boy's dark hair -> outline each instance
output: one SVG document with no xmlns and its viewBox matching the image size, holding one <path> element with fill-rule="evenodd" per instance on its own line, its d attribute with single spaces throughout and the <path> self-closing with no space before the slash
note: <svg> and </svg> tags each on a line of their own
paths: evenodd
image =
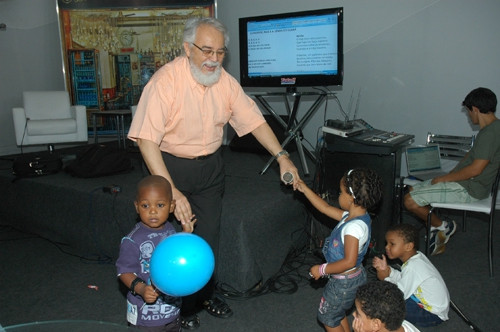
<svg viewBox="0 0 500 332">
<path fill-rule="evenodd" d="M 383 323 L 388 330 L 392 331 L 400 328 L 406 313 L 406 307 L 403 293 L 395 284 L 385 281 L 371 281 L 359 287 L 356 294 L 356 299 L 359 303 L 362 310 L 370 319 L 378 319 Z"/>
<path fill-rule="evenodd" d="M 383 184 L 381 177 L 374 170 L 365 168 L 355 168 L 345 172 L 343 179 L 343 183 L 348 191 L 354 198 L 355 203 L 369 210 L 374 209 L 378 204 L 382 198 Z"/>
<path fill-rule="evenodd" d="M 403 239 L 405 244 L 406 243 L 413 243 L 415 251 L 416 250 L 418 250 L 419 246 L 419 234 L 417 228 L 412 225 L 408 224 L 406 224 L 400 223 L 402 224 L 391 225 L 393 226 L 389 227 L 388 231 L 392 231 L 398 233 Z"/>
<path fill-rule="evenodd" d="M 462 103 L 462 106 L 466 106 L 471 111 L 473 106 L 477 107 L 481 113 L 486 113 L 490 112 L 494 113 L 496 112 L 497 100 L 495 93 L 489 89 L 480 87 L 473 90 L 467 95 Z"/>
<path fill-rule="evenodd" d="M 162 176 L 158 175 L 148 175 L 139 181 L 137 185 L 136 195 L 138 194 L 141 188 L 146 187 L 152 186 L 159 187 L 164 187 L 167 191 L 167 192 L 171 198 L 172 196 L 172 191 L 170 182 Z"/>
</svg>

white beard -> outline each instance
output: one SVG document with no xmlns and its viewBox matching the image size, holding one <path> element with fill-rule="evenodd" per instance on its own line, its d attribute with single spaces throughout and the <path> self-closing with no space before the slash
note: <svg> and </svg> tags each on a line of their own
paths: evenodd
<svg viewBox="0 0 500 332">
<path fill-rule="evenodd" d="M 221 68 L 221 63 L 215 62 L 209 60 L 205 61 L 202 65 L 207 65 L 212 66 L 217 65 L 216 70 L 212 73 L 205 74 L 202 70 L 192 63 L 191 59 L 189 59 L 190 64 L 191 72 L 195 80 L 200 84 L 208 87 L 213 85 L 219 81 L 222 69 Z"/>
</svg>

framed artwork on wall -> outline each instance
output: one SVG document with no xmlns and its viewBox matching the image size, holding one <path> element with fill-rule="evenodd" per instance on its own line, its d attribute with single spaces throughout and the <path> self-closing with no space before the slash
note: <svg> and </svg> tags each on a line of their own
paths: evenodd
<svg viewBox="0 0 500 332">
<path fill-rule="evenodd" d="M 156 70 L 182 53 L 182 37 L 184 24 L 188 18 L 216 16 L 216 0 L 171 0 L 167 1 L 151 0 L 57 0 L 57 6 L 65 82 L 74 104 L 82 104 L 91 110 L 104 110 L 127 109 L 137 103 L 145 85 Z"/>
</svg>

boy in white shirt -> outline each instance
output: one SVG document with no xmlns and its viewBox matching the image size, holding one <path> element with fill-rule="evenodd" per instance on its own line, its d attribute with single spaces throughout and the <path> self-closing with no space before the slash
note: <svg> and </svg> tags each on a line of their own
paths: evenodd
<svg viewBox="0 0 500 332">
<path fill-rule="evenodd" d="M 425 255 L 418 251 L 418 231 L 414 226 L 406 224 L 398 224 L 391 227 L 386 233 L 386 254 L 389 259 L 400 259 L 403 263 L 401 271 L 388 266 L 385 255 L 381 258 L 375 257 L 372 263 L 373 267 L 377 269 L 377 275 L 378 279 L 388 281 L 396 284 L 403 293 L 406 304 L 406 320 L 418 326 L 423 327 L 436 326 L 444 321 L 448 320 L 448 315 L 450 300 L 449 294 L 447 288 L 443 279 L 439 272 Z"/>
</svg>

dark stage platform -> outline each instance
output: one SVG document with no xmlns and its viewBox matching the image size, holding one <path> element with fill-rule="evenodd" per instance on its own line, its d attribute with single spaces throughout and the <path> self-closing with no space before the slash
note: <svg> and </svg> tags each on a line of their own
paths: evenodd
<svg viewBox="0 0 500 332">
<path fill-rule="evenodd" d="M 137 149 L 129 148 L 128 152 L 135 169 L 130 173 L 90 179 L 75 178 L 63 172 L 36 178 L 27 178 L 12 182 L 14 178 L 11 172 L 12 162 L 3 156 L 1 163 L 0 182 L 2 189 L 0 193 L 0 224 L 12 226 L 20 230 L 37 234 L 56 243 L 67 252 L 90 259 L 114 260 L 117 256 L 120 240 L 131 228 L 136 221 L 136 214 L 133 204 L 136 183 L 147 174 Z M 220 254 L 216 260 L 218 264 L 217 271 L 219 281 L 239 291 L 246 291 L 277 273 L 298 233 L 307 228 L 306 211 L 302 202 L 291 188 L 280 184 L 277 163 L 273 164 L 263 176 L 258 173 L 269 159 L 268 155 L 233 151 L 224 146 L 223 155 L 226 165 L 226 189 L 222 216 Z M 121 188 L 121 192 L 114 194 L 102 191 L 104 186 L 116 185 Z M 299 158 L 292 153 L 296 165 L 300 168 Z M 63 156 L 71 153 L 62 149 Z"/>
</svg>

